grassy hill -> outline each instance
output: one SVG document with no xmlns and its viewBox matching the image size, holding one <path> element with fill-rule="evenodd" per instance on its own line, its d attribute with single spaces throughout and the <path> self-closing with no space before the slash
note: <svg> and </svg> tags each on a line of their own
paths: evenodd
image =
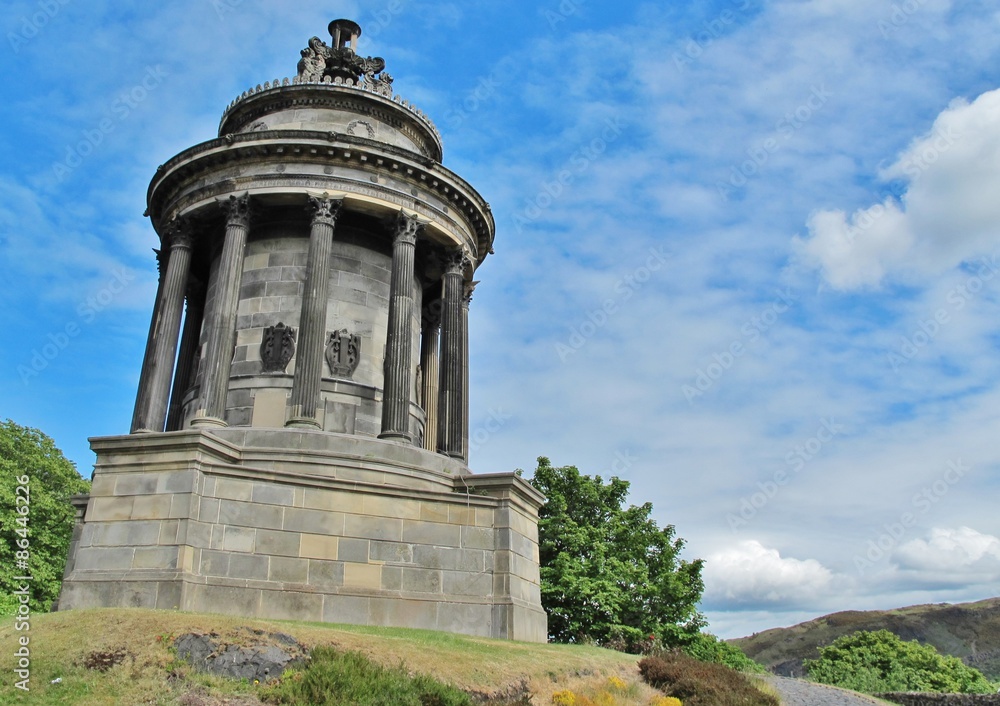
<svg viewBox="0 0 1000 706">
<path fill-rule="evenodd" d="M 12 619 L 0 626 L 0 704 L 178 704 L 184 706 L 258 706 L 257 686 L 198 673 L 177 659 L 170 646 L 174 637 L 187 633 L 216 633 L 221 642 L 244 645 L 253 630 L 286 633 L 309 648 L 329 644 L 344 650 L 356 650 L 387 666 L 405 665 L 412 672 L 428 674 L 465 690 L 497 696 L 497 702 L 528 703 L 503 697 L 530 693 L 534 704 L 549 704 L 553 692 L 568 689 L 581 693 L 598 688 L 614 675 L 629 684 L 630 699 L 618 703 L 647 705 L 657 693 L 639 680 L 637 657 L 594 647 L 518 643 L 415 630 L 245 619 L 234 617 L 135 609 L 107 609 L 64 612 L 32 616 L 30 632 L 15 632 Z M 25 693 L 14 688 L 17 641 L 23 634 L 30 636 L 31 692 Z M 103 661 L 94 655 L 123 655 L 120 663 L 103 672 L 92 666 Z"/>
<path fill-rule="evenodd" d="M 818 657 L 818 648 L 829 644 L 839 637 L 861 630 L 887 629 L 905 640 L 914 640 L 934 646 L 939 652 L 957 657 L 967 664 L 980 670 L 991 680 L 1000 680 L 1000 597 L 972 603 L 921 605 L 886 611 L 845 611 L 832 614 L 790 627 L 773 629 L 731 641 L 743 649 L 749 656 L 777 674 L 788 676 L 803 676 L 802 660 Z"/>
</svg>

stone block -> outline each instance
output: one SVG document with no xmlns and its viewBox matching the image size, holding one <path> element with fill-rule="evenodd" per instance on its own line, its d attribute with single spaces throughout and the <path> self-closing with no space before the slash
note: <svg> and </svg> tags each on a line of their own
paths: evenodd
<svg viewBox="0 0 1000 706">
<path fill-rule="evenodd" d="M 199 570 L 202 575 L 209 576 L 229 576 L 229 565 L 231 554 L 224 552 L 206 549 L 201 552 L 200 566 Z"/>
<path fill-rule="evenodd" d="M 173 520 L 166 520 L 159 523 L 160 527 L 157 543 L 161 545 L 172 545 L 178 543 L 178 535 L 180 527 L 180 521 L 175 519 Z"/>
<path fill-rule="evenodd" d="M 344 586 L 371 589 L 376 590 L 381 588 L 381 566 L 375 565 L 344 562 Z"/>
<path fill-rule="evenodd" d="M 443 593 L 450 595 L 473 596 L 487 597 L 491 595 L 493 587 L 493 575 L 488 573 L 474 573 L 462 571 L 443 571 Z"/>
<path fill-rule="evenodd" d="M 131 568 L 135 549 L 131 547 L 80 547 L 77 552 L 75 567 L 75 571 L 114 570 L 122 570 Z"/>
<path fill-rule="evenodd" d="M 95 475 L 91 484 L 90 496 L 93 498 L 104 496 L 110 496 L 114 494 L 114 489 L 117 478 L 114 475 L 99 473 Z"/>
<path fill-rule="evenodd" d="M 321 621 L 323 614 L 323 596 L 319 594 L 284 590 L 286 591 L 265 591 L 261 600 L 266 604 L 269 617 L 280 620 L 313 621 Z"/>
<path fill-rule="evenodd" d="M 319 534 L 341 535 L 344 530 L 344 515 L 338 512 L 289 507 L 284 509 L 283 529 L 292 531 Z"/>
<path fill-rule="evenodd" d="M 221 477 L 217 478 L 214 496 L 221 499 L 248 501 L 252 500 L 253 483 L 249 481 Z"/>
<path fill-rule="evenodd" d="M 284 533 L 295 537 L 299 540 L 296 552 L 290 555 L 305 558 L 333 560 L 338 560 L 338 548 L 339 538 L 335 536 L 308 534 L 298 534 Z"/>
<path fill-rule="evenodd" d="M 254 547 L 256 531 L 251 529 L 230 526 L 226 526 L 224 532 L 222 546 L 225 551 L 250 553 L 254 551 Z"/>
<path fill-rule="evenodd" d="M 417 568 L 404 568 L 402 570 L 402 590 L 407 592 L 430 593 L 440 593 L 442 589 L 442 572 L 438 570 Z"/>
<path fill-rule="evenodd" d="M 299 556 L 300 540 L 300 534 L 296 533 L 263 529 L 257 529 L 256 534 L 256 552 L 260 554 L 294 557 Z"/>
<path fill-rule="evenodd" d="M 425 501 L 420 503 L 420 520 L 442 523 L 448 523 L 449 519 L 449 513 L 448 504 L 436 501 Z"/>
<path fill-rule="evenodd" d="M 254 396 L 250 425 L 259 428 L 283 428 L 286 420 L 287 392 L 283 389 L 258 389 Z"/>
<path fill-rule="evenodd" d="M 220 500 L 218 522 L 222 524 L 253 528 L 254 527 L 268 529 L 281 529 L 283 525 L 283 508 L 272 505 L 264 505 L 254 502 L 253 503 L 228 500 Z"/>
<path fill-rule="evenodd" d="M 123 520 L 130 520 L 134 497 L 102 497 L 90 499 L 85 519 L 86 522 Z"/>
<path fill-rule="evenodd" d="M 153 582 L 147 582 L 131 581 L 122 583 L 119 596 L 118 605 L 123 607 L 136 608 L 154 608 L 156 601 L 157 583 Z"/>
<path fill-rule="evenodd" d="M 180 610 L 182 592 L 181 591 L 181 582 L 169 581 L 158 582 L 157 590 L 155 608 L 159 610 Z"/>
<path fill-rule="evenodd" d="M 96 525 L 92 538 L 92 545 L 97 546 L 121 546 L 154 545 L 158 544 L 161 523 L 157 521 L 124 521 L 122 522 L 112 522 Z"/>
<path fill-rule="evenodd" d="M 268 576 L 268 580 L 286 583 L 298 583 L 303 584 L 307 582 L 309 570 L 309 560 L 274 556 L 270 558 Z"/>
<path fill-rule="evenodd" d="M 338 549 L 338 558 L 342 561 L 360 563 L 367 563 L 371 557 L 370 552 L 370 548 L 371 540 L 350 538 L 339 538 Z"/>
<path fill-rule="evenodd" d="M 131 514 L 132 519 L 140 520 L 149 519 L 158 519 L 170 517 L 171 496 L 166 494 L 148 495 L 135 497 Z"/>
<path fill-rule="evenodd" d="M 439 602 L 432 600 L 427 601 L 392 598 L 371 597 L 370 622 L 374 624 L 424 629 L 436 630 L 438 625 L 438 614 Z"/>
<path fill-rule="evenodd" d="M 389 518 L 420 519 L 420 502 L 396 497 L 367 494 L 362 496 L 362 510 L 363 514 Z"/>
<path fill-rule="evenodd" d="M 460 603 L 446 603 L 439 608 L 437 630 L 487 637 L 495 637 L 492 616 L 492 606 L 482 604 Z"/>
<path fill-rule="evenodd" d="M 414 560 L 414 545 L 394 542 L 373 541 L 371 543 L 369 559 L 376 561 L 382 561 L 392 563 L 412 563 Z"/>
<path fill-rule="evenodd" d="M 370 624 L 370 598 L 366 597 L 334 594 L 325 596 L 322 618 L 323 622 L 349 624 Z"/>
<path fill-rule="evenodd" d="M 495 532 L 492 528 L 464 526 L 461 532 L 461 543 L 462 547 L 486 550 L 495 550 Z"/>
<path fill-rule="evenodd" d="M 475 525 L 475 514 L 476 508 L 465 506 L 457 506 L 453 505 L 449 507 L 449 523 L 473 526 Z"/>
<path fill-rule="evenodd" d="M 219 523 L 221 501 L 219 499 L 210 497 L 204 497 L 200 499 L 199 508 L 197 515 L 197 520 L 206 523 Z"/>
<path fill-rule="evenodd" d="M 292 486 L 272 483 L 255 483 L 253 487 L 252 502 L 259 503 L 286 506 L 292 505 L 294 498 L 294 491 Z"/>
<path fill-rule="evenodd" d="M 173 569 L 177 568 L 177 564 L 178 552 L 176 547 L 136 547 L 133 559 L 132 567 L 138 569 Z"/>
<path fill-rule="evenodd" d="M 261 603 L 260 591 L 246 588 L 211 585 L 189 585 L 188 590 L 188 604 L 187 609 L 196 612 L 222 613 L 227 615 L 248 616 L 254 616 L 259 615 Z"/>
<path fill-rule="evenodd" d="M 269 571 L 269 561 L 267 556 L 252 554 L 248 555 L 244 554 L 235 554 L 230 557 L 228 577 L 232 578 L 256 580 L 267 580 Z"/>
<path fill-rule="evenodd" d="M 402 574 L 403 568 L 398 566 L 383 566 L 381 574 L 382 589 L 389 591 L 402 591 Z"/>
<path fill-rule="evenodd" d="M 185 471 L 164 473 L 160 474 L 158 486 L 158 492 L 167 493 L 193 493 L 198 491 L 197 484 L 199 473 L 193 471 Z"/>
<path fill-rule="evenodd" d="M 134 495 L 152 494 L 157 492 L 158 474 L 147 473 L 145 474 L 123 474 L 118 476 L 115 486 L 115 494 L 119 496 Z"/>
<path fill-rule="evenodd" d="M 344 532 L 346 536 L 358 538 L 394 541 L 401 541 L 403 530 L 403 520 L 347 514 L 345 518 L 345 527 Z"/>
<path fill-rule="evenodd" d="M 402 530 L 401 539 L 409 543 L 441 546 L 459 547 L 461 542 L 461 527 L 456 525 L 407 520 L 402 522 Z"/>
<path fill-rule="evenodd" d="M 330 588 L 342 586 L 344 581 L 344 563 L 337 561 L 332 561 L 313 559 L 309 559 L 308 564 L 307 583 L 322 588 Z"/>
<path fill-rule="evenodd" d="M 194 517 L 199 508 L 200 496 L 193 494 L 187 494 L 175 493 L 170 496 L 171 500 L 169 514 L 169 518 L 176 519 L 186 519 Z"/>
<path fill-rule="evenodd" d="M 448 547 L 435 547 L 424 545 L 416 545 L 414 549 L 413 562 L 418 566 L 426 568 L 455 570 L 475 572 L 485 571 L 485 554 L 483 550 L 460 549 Z"/>
</svg>

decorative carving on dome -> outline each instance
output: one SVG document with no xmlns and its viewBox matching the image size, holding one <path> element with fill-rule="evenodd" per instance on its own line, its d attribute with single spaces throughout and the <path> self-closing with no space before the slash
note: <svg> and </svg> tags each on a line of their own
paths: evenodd
<svg viewBox="0 0 1000 706">
<path fill-rule="evenodd" d="M 369 121 L 362 120 L 354 120 L 349 123 L 347 129 L 347 135 L 358 135 L 356 130 L 359 126 L 363 126 L 365 128 L 368 139 L 375 139 L 376 135 L 376 131 Z"/>
<path fill-rule="evenodd" d="M 360 361 L 360 336 L 356 334 L 350 334 L 346 328 L 331 333 L 326 349 L 325 356 L 333 377 L 350 379 L 357 368 Z"/>
<path fill-rule="evenodd" d="M 380 57 L 360 57 L 351 46 L 331 47 L 318 37 L 309 38 L 307 47 L 301 50 L 301 57 L 297 66 L 297 82 L 302 83 L 346 83 L 350 85 L 362 85 L 372 91 L 386 97 L 392 98 L 392 76 L 384 72 L 386 62 Z"/>
<path fill-rule="evenodd" d="M 288 364 L 294 355 L 295 349 L 295 330 L 280 322 L 276 325 L 268 327 L 264 331 L 260 348 L 263 373 L 283 373 Z"/>
</svg>

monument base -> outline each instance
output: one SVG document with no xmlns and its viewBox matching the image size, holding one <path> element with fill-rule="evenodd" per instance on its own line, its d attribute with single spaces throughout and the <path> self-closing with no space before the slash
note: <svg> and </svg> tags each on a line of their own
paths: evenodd
<svg viewBox="0 0 1000 706">
<path fill-rule="evenodd" d="M 547 619 L 540 602 L 536 512 L 545 498 L 516 474 L 470 474 L 462 462 L 410 446 L 355 436 L 296 429 L 227 428 L 91 438 L 97 461 L 90 497 L 76 499 L 79 511 L 58 608 L 139 607 L 218 613 L 251 617 L 422 628 L 487 637 L 542 642 L 547 640 Z"/>
</svg>

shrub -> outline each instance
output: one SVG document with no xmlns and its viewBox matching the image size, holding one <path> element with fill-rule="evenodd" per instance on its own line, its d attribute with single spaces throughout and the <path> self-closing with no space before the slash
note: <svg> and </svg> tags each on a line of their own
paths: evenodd
<svg viewBox="0 0 1000 706">
<path fill-rule="evenodd" d="M 411 677 L 403 667 L 389 668 L 376 664 L 359 652 L 339 652 L 331 648 L 321 646 L 315 648 L 305 669 L 281 680 L 278 684 L 262 688 L 261 696 L 272 703 L 299 705 L 322 706 L 327 704 L 341 706 L 383 706 L 388 703 L 397 706 L 471 706 L 470 696 L 459 690 L 424 675 Z"/>
<path fill-rule="evenodd" d="M 761 673 L 765 671 L 764 667 L 750 658 L 738 647 L 724 641 L 709 633 L 700 633 L 697 637 L 682 646 L 682 651 L 692 657 L 701 661 L 721 664 L 741 672 L 756 673 Z"/>
<path fill-rule="evenodd" d="M 552 703 L 558 706 L 575 706 L 576 702 L 576 696 L 571 690 L 563 690 L 554 693 L 552 696 Z"/>
<path fill-rule="evenodd" d="M 659 696 L 653 699 L 650 703 L 650 706 L 682 706 L 682 702 L 675 697 Z"/>
<path fill-rule="evenodd" d="M 916 641 L 905 642 L 888 630 L 860 631 L 840 638 L 827 647 L 820 649 L 820 659 L 806 660 L 804 665 L 811 680 L 866 693 L 903 691 L 958 693 L 991 693 L 995 689 L 980 672 L 967 666 L 956 658 L 939 654 L 933 646 L 920 644 Z"/>
<path fill-rule="evenodd" d="M 662 655 L 643 658 L 639 663 L 640 673 L 646 682 L 666 695 L 680 699 L 687 706 L 780 706 L 775 697 L 758 690 L 746 675 L 720 664 L 699 661 L 679 651 L 674 651 Z"/>
</svg>

